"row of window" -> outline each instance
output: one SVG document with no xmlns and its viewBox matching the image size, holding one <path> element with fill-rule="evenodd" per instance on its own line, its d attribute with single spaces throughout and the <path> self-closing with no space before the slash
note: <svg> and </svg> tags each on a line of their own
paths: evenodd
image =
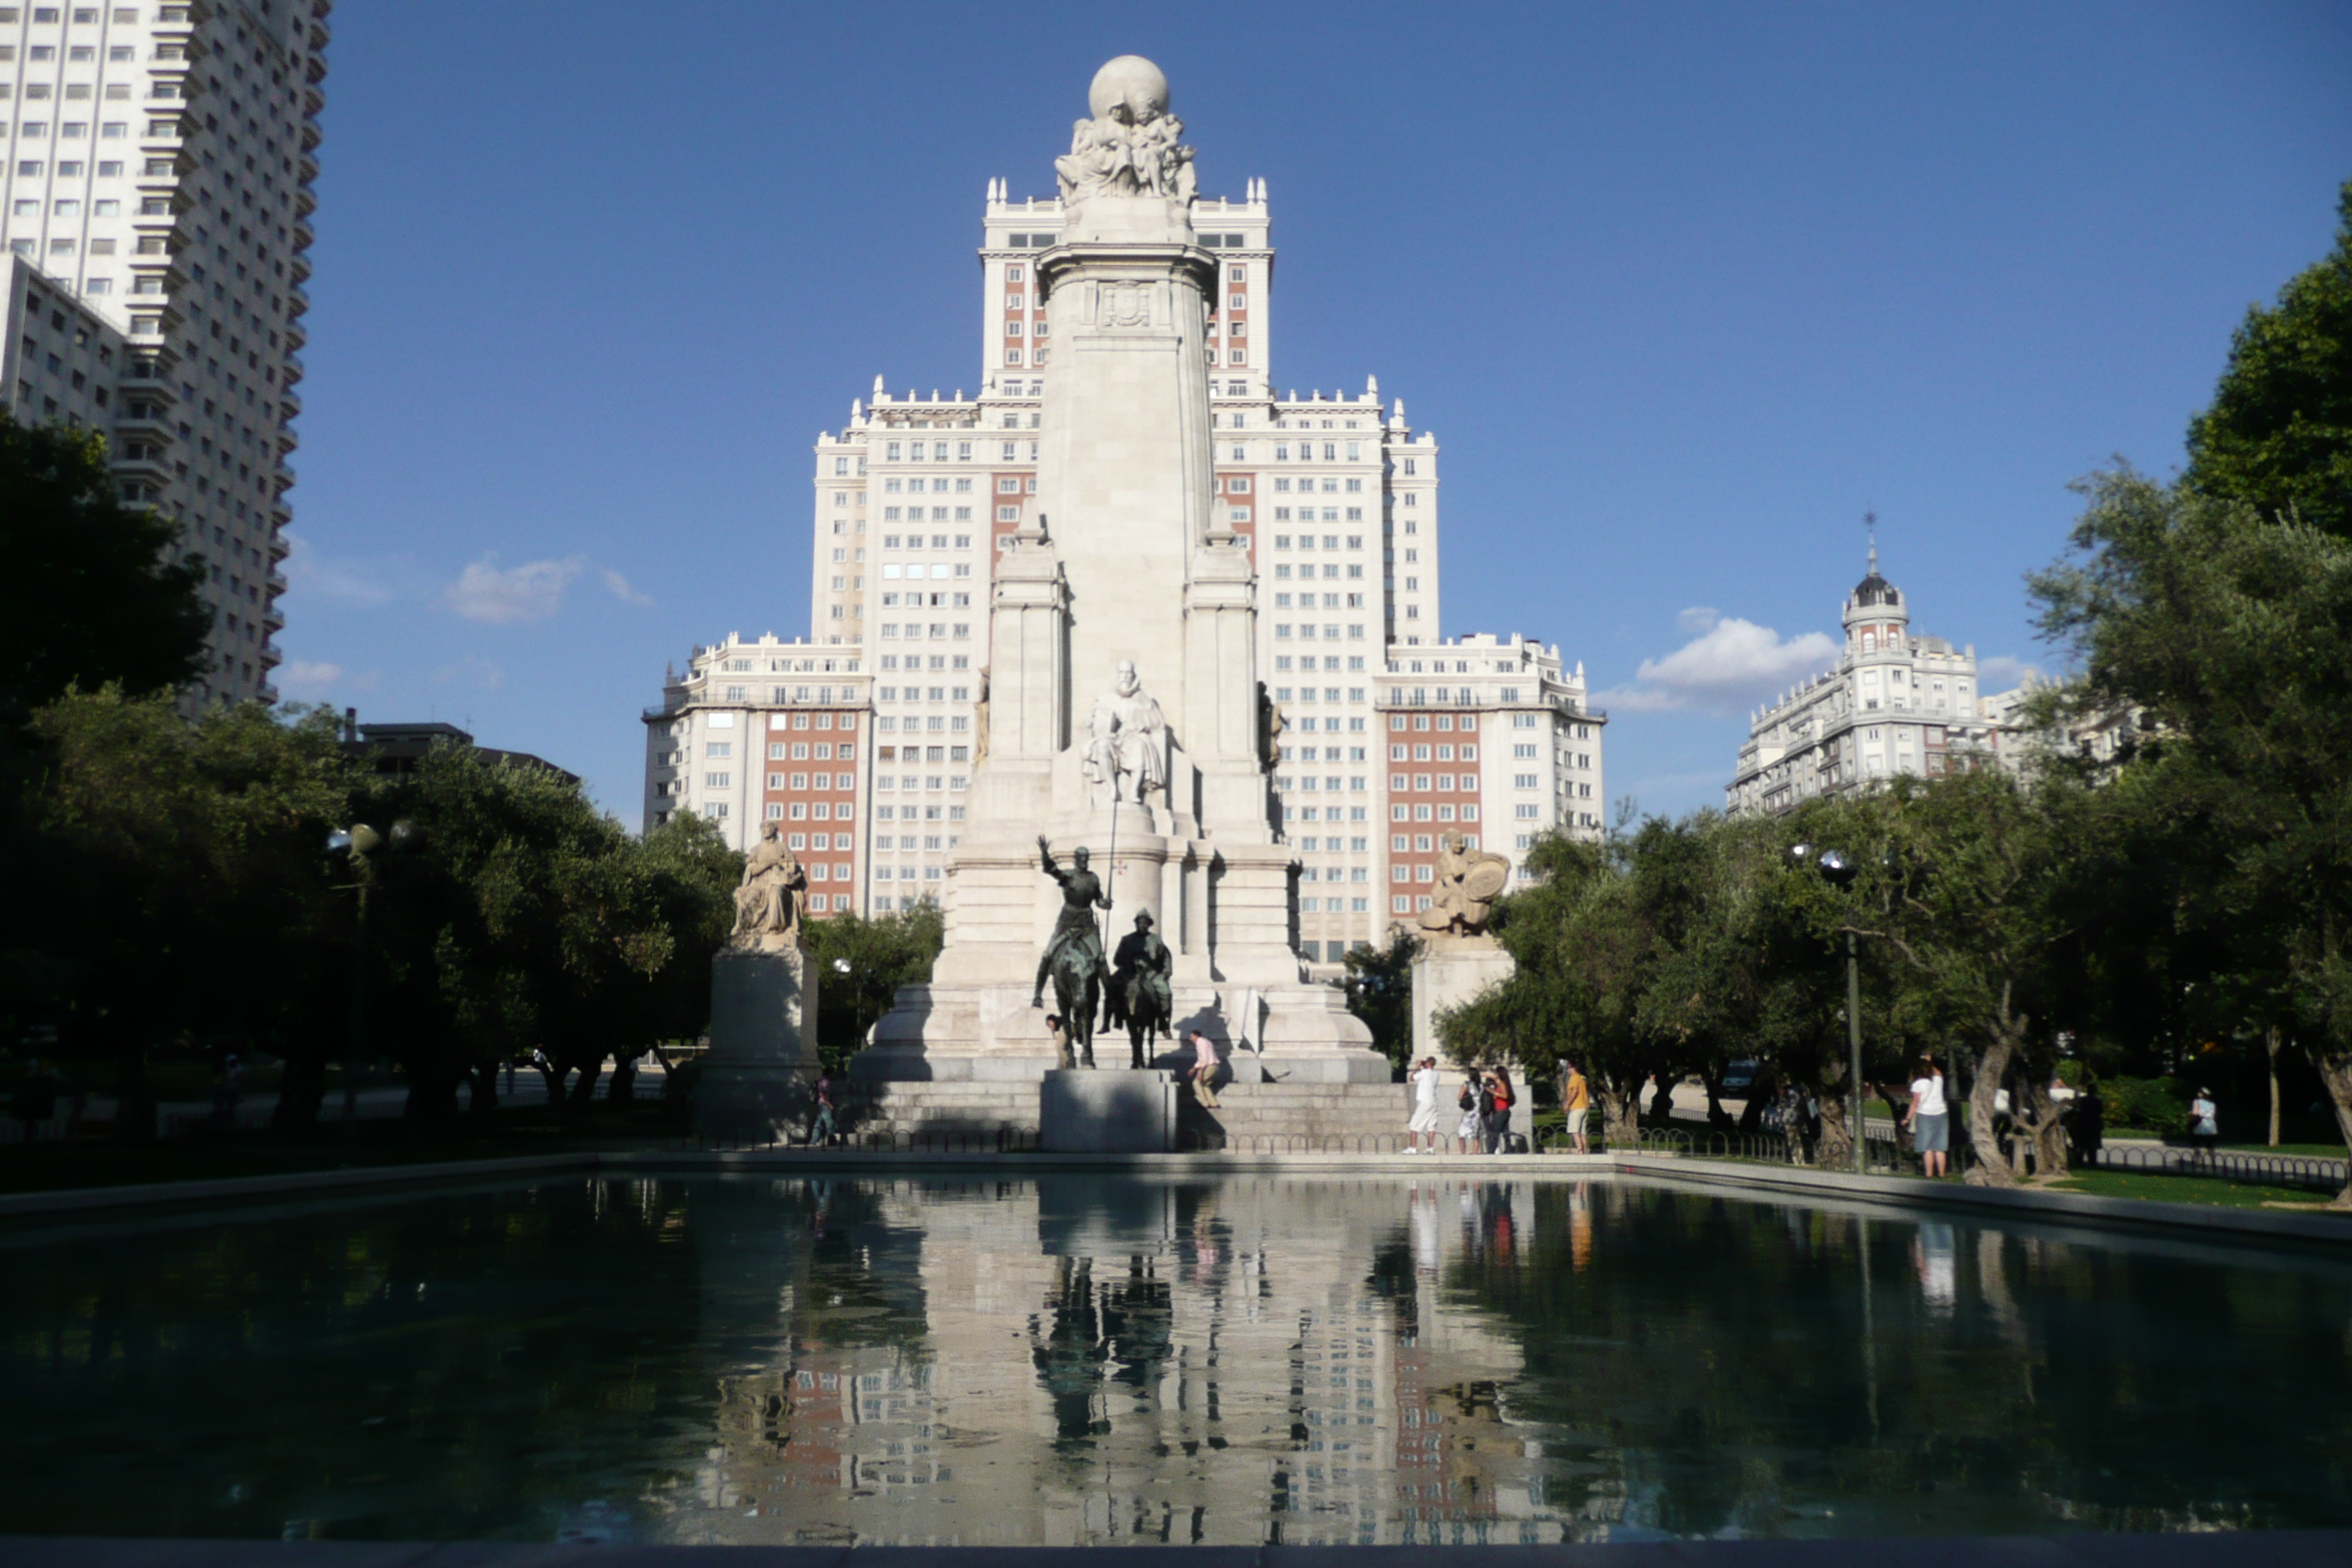
<svg viewBox="0 0 2352 1568">
<path fill-rule="evenodd" d="M 1467 822 L 1478 820 L 1479 807 L 1476 804 L 1464 803 L 1458 808 L 1451 804 L 1391 805 L 1390 819 L 1393 822 L 1421 821 Z M 1518 815 L 1534 816 L 1536 807 L 1517 808 Z"/>
<path fill-rule="evenodd" d="M 50 26 L 62 23 L 61 8 L 54 5 L 37 5 L 32 8 L 32 20 L 35 25 Z M 70 20 L 77 26 L 97 25 L 100 19 L 101 6 L 73 6 Z M 159 9 L 158 19 L 164 22 L 187 21 L 190 8 L 184 5 L 165 5 Z M 112 19 L 116 25 L 136 25 L 140 13 L 136 6 L 118 6 L 113 9 Z M 20 20 L 21 9 L 16 5 L 0 5 L 0 25 L 14 24 Z"/>
<path fill-rule="evenodd" d="M 1293 655 L 1280 654 L 1276 657 L 1275 665 L 1277 673 L 1291 672 L 1294 667 Z M 1296 660 L 1297 670 L 1303 672 L 1314 672 L 1317 667 L 1314 656 L 1302 656 Z M 1346 668 L 1350 671 L 1361 671 L 1366 667 L 1363 656 L 1348 656 Z M 1324 658 L 1322 668 L 1327 672 L 1339 672 L 1341 668 L 1339 657 L 1330 656 Z M 1302 689 L 1300 700 L 1312 700 L 1312 688 Z M 1352 697 L 1353 700 L 1361 700 L 1361 697 Z M 1326 697 L 1330 700 L 1337 700 L 1336 697 Z"/>
<path fill-rule="evenodd" d="M 1394 792 L 1402 793 L 1409 789 L 1416 793 L 1454 792 L 1457 775 L 1450 773 L 1431 774 L 1427 773 L 1405 774 L 1391 774 L 1390 788 Z M 1461 791 L 1475 792 L 1478 786 L 1478 776 L 1475 773 L 1459 774 Z"/>
<path fill-rule="evenodd" d="M 770 772 L 766 777 L 766 788 L 772 791 L 788 789 L 797 791 L 835 789 L 847 791 L 855 789 L 855 774 L 850 773 L 820 773 L 814 774 L 814 784 L 811 784 L 811 775 L 805 773 Z"/>
</svg>

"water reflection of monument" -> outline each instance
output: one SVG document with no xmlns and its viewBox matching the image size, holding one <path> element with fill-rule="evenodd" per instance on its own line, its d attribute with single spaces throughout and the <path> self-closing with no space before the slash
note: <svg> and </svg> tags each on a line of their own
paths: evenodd
<svg viewBox="0 0 2352 1568">
<path fill-rule="evenodd" d="M 856 1189 L 859 1217 L 836 1236 L 835 1257 L 778 1281 L 778 1364 L 729 1380 L 720 1423 L 726 1446 L 670 1510 L 674 1538 L 728 1542 L 1260 1543 L 1273 1517 L 1281 1540 L 1298 1542 L 1555 1540 L 1494 1390 L 1520 1366 L 1515 1339 L 1469 1307 L 1445 1305 L 1435 1276 L 1526 1221 L 1533 1201 L 1525 1187 L 1234 1182 L 1183 1187 L 1078 1180 L 956 1188 L 878 1184 Z M 912 1288 L 896 1307 L 856 1293 L 862 1251 L 883 1238 L 920 1238 Z M 1404 1258 L 1399 1291 L 1365 1289 L 1368 1259 Z"/>
<path fill-rule="evenodd" d="M 1059 996 L 1102 980 L 1101 944 L 1069 941 L 1062 889 L 1040 878 L 1035 840 L 1042 829 L 1057 860 L 1084 845 L 1119 925 L 1146 911 L 1167 947 L 1174 1026 L 1250 1041 L 1267 1075 L 1302 1084 L 1375 1086 L 1373 1115 L 1383 1131 L 1398 1119 L 1388 1068 L 1335 988 L 1307 984 L 1296 947 L 1296 860 L 1276 827 L 1256 657 L 1257 581 L 1248 536 L 1224 527 L 1215 503 L 1205 331 L 1219 262 L 1192 230 L 1193 165 L 1158 68 L 1126 56 L 1098 72 L 1069 154 L 1057 162 L 1064 221 L 1056 244 L 1034 255 L 1034 272 L 1050 317 L 1054 372 L 1045 384 L 1034 521 L 1003 542 L 992 596 L 989 744 L 968 794 L 968 820 L 952 865 L 944 949 L 927 984 L 906 987 L 850 1071 L 870 1085 L 877 1120 L 912 1121 L 950 1101 L 966 1123 L 1035 1124 L 1039 1078 L 1055 1065 L 1032 998 L 1050 980 Z"/>
</svg>

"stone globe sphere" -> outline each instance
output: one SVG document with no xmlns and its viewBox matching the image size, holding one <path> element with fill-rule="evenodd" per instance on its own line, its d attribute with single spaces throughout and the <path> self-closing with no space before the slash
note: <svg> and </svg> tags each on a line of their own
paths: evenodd
<svg viewBox="0 0 2352 1568">
<path fill-rule="evenodd" d="M 1091 114 L 1098 120 L 1124 108 L 1123 118 L 1131 123 L 1142 123 L 1168 112 L 1170 100 L 1168 81 L 1159 67 L 1140 56 L 1126 55 L 1113 58 L 1097 70 L 1089 87 L 1088 100 Z"/>
</svg>

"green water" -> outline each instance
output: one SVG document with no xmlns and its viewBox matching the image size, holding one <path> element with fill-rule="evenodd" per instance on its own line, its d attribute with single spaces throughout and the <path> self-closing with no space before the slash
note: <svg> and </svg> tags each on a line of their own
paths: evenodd
<svg viewBox="0 0 2352 1568">
<path fill-rule="evenodd" d="M 998 1182 L 583 1181 L 110 1223 L 16 1225 L 0 1241 L 0 1533 L 950 1543 L 1480 1542 L 2352 1524 L 2352 1266 L 2324 1257 L 1746 1202 L 1631 1183 L 1256 1179 L 1169 1184 L 1090 1176 Z"/>
</svg>

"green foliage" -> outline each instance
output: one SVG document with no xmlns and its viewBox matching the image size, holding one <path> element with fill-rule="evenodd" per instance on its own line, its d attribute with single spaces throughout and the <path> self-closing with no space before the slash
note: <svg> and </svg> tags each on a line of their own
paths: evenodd
<svg viewBox="0 0 2352 1568">
<path fill-rule="evenodd" d="M 58 1026 L 70 1049 L 119 1057 L 190 1037 L 265 1042 L 281 1052 L 331 1027 L 345 1000 L 333 954 L 347 938 L 346 915 L 323 878 L 318 846 L 345 810 L 355 783 L 327 716 L 295 714 L 285 723 L 254 705 L 210 710 L 192 725 L 174 711 L 166 694 L 133 698 L 112 687 L 95 692 L 70 691 L 37 712 L 29 729 L 42 767 L 3 847 L 14 889 L 0 923 L 0 1006 L 12 1031 L 35 1024 Z"/>
<path fill-rule="evenodd" d="M 495 1063 L 541 1050 L 560 1070 L 581 1068 L 575 1097 L 584 1100 L 604 1058 L 634 1057 L 658 1040 L 698 1032 L 706 1017 L 710 958 L 724 937 L 738 858 L 719 846 L 708 825 L 684 826 L 638 843 L 593 806 L 577 784 L 538 766 L 481 759 L 468 746 L 436 746 L 413 774 L 375 780 L 358 808 L 376 823 L 412 822 L 414 847 L 389 846 L 369 858 L 368 1025 L 408 1068 L 412 1114 L 433 1121 L 454 1113 L 458 1083 L 471 1076 L 478 1091 Z"/>
<path fill-rule="evenodd" d="M 145 510 L 124 507 L 107 467 L 104 439 L 92 432 L 50 426 L 29 428 L 0 418 L 0 737 L 9 742 L 34 710 L 77 685 L 87 691 L 115 684 L 134 696 L 167 689 L 200 676 L 208 615 L 197 593 L 199 568 L 169 562 L 173 526 Z"/>
<path fill-rule="evenodd" d="M 938 906 L 927 900 L 909 910 L 868 918 L 851 913 L 809 922 L 808 936 L 819 976 L 819 1051 L 825 1066 L 837 1074 L 864 1045 L 867 1032 L 891 1007 L 898 987 L 925 983 L 943 943 L 943 917 Z"/>
<path fill-rule="evenodd" d="M 1342 984 L 1349 1012 L 1370 1029 L 1374 1048 L 1385 1055 L 1399 1076 L 1409 1068 L 1412 1045 L 1412 963 L 1422 951 L 1422 942 L 1410 931 L 1399 931 L 1386 946 L 1378 949 L 1360 943 L 1349 950 L 1343 958 L 1346 973 Z"/>
<path fill-rule="evenodd" d="M 2286 284 L 2273 308 L 2253 307 L 2233 339 L 2230 359 L 2211 405 L 2190 424 L 2187 485 L 2197 495 L 2249 504 L 2264 519 L 2287 514 L 2337 538 L 2352 538 L 2352 181 L 2340 192 L 2338 238 L 2333 252 Z"/>
<path fill-rule="evenodd" d="M 2105 1119 L 2108 1125 L 2174 1133 L 2187 1131 L 2192 1087 L 2178 1078 L 2137 1078 L 2119 1075 L 2100 1080 L 2097 1087 L 2105 1106 Z"/>
<path fill-rule="evenodd" d="M 349 762 L 331 715 L 216 707 L 188 723 L 164 694 L 135 698 L 111 689 L 68 694 L 37 711 L 26 733 L 40 764 L 0 840 L 11 887 L 40 891 L 0 904 L 0 1021 L 11 1035 L 56 1027 L 68 1055 L 106 1063 L 134 1092 L 153 1053 L 258 1047 L 287 1060 L 280 1118 L 299 1125 L 315 1116 L 326 1064 L 352 1048 L 397 1059 L 406 1070 L 414 1114 L 436 1121 L 454 1110 L 458 1082 L 503 1058 L 541 1049 L 560 1067 L 583 1068 L 583 1088 L 605 1057 L 632 1058 L 657 1040 L 698 1035 L 708 1018 L 709 959 L 726 934 L 740 862 L 706 822 L 684 817 L 635 842 L 593 807 L 576 785 L 536 766 L 487 763 L 464 746 L 436 749 L 413 776 L 363 774 Z M 330 857 L 329 830 L 357 822 L 372 824 L 387 840 L 371 855 Z"/>
<path fill-rule="evenodd" d="M 2178 988 L 2200 997 L 2191 1026 L 2206 1035 L 2281 1026 L 2310 1054 L 2352 1136 L 2352 538 L 2181 485 L 2166 487 L 2126 471 L 2097 476 L 2084 488 L 2090 502 L 2074 535 L 2074 555 L 2033 579 L 2046 632 L 2080 654 L 2084 675 L 2069 700 L 2077 713 L 2140 712 L 2147 733 L 2115 793 L 2138 812 L 2143 843 L 2161 855 L 2173 882 L 2164 942 Z"/>
</svg>

